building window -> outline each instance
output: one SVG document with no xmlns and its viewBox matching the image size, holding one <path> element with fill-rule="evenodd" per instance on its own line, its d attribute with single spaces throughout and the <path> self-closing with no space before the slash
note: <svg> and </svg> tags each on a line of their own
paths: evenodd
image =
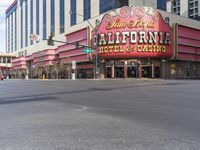
<svg viewBox="0 0 200 150">
<path fill-rule="evenodd" d="M 3 57 L 3 63 L 6 63 L 6 57 Z"/>
<path fill-rule="evenodd" d="M 109 1 L 105 0 L 100 0 L 100 14 L 101 14 L 108 11 L 113 9 L 114 8 L 113 4 L 115 4 L 113 2 L 115 1 L 111 0 Z M 106 5 L 105 6 L 105 4 L 106 4 Z"/>
<path fill-rule="evenodd" d="M 11 58 L 8 57 L 7 59 L 7 63 L 11 63 Z"/>
<path fill-rule="evenodd" d="M 25 3 L 25 44 L 27 48 L 28 45 L 28 1 L 26 0 Z"/>
<path fill-rule="evenodd" d="M 8 30 L 7 17 L 6 18 L 6 53 L 8 53 L 8 45 L 7 47 L 8 41 L 8 33 L 7 35 Z M 0 60 L 1 62 L 1 57 Z"/>
<path fill-rule="evenodd" d="M 21 48 L 23 48 L 23 5 L 21 5 Z"/>
<path fill-rule="evenodd" d="M 46 0 L 43 0 L 43 40 L 46 40 Z"/>
<path fill-rule="evenodd" d="M 10 16 L 7 17 L 8 21 L 8 51 L 10 54 Z"/>
<path fill-rule="evenodd" d="M 100 0 L 100 7 L 99 11 L 100 9 L 100 14 L 101 14 L 110 10 L 124 6 L 128 6 L 128 1 L 126 0 L 109 0 L 111 1 L 105 0 Z"/>
<path fill-rule="evenodd" d="M 198 8 L 195 8 L 195 13 L 198 13 Z"/>
<path fill-rule="evenodd" d="M 13 14 L 11 14 L 11 52 L 13 52 Z"/>
<path fill-rule="evenodd" d="M 33 0 L 30 0 L 30 34 L 33 34 Z M 33 42 L 30 38 L 31 42 L 31 46 L 33 43 Z"/>
<path fill-rule="evenodd" d="M 157 8 L 162 10 L 166 10 L 166 1 L 164 0 L 157 0 Z"/>
<path fill-rule="evenodd" d="M 54 33 L 55 31 L 55 1 L 53 0 L 51 0 L 51 32 Z"/>
<path fill-rule="evenodd" d="M 15 52 L 17 49 L 17 11 L 15 11 Z"/>
<path fill-rule="evenodd" d="M 65 11 L 64 12 L 65 8 L 65 6 L 64 8 L 65 4 L 65 1 L 64 0 L 60 0 L 60 34 L 63 33 L 64 33 L 65 23 L 65 13 L 64 15 Z"/>
<path fill-rule="evenodd" d="M 180 0 L 173 0 L 172 5 L 172 13 L 179 15 L 180 15 Z"/>
<path fill-rule="evenodd" d="M 84 0 L 84 20 L 86 20 L 90 18 L 91 16 L 91 0 Z"/>
<path fill-rule="evenodd" d="M 36 34 L 39 35 L 40 34 L 39 31 L 40 26 L 39 19 L 40 19 L 39 14 L 40 13 L 39 10 L 39 0 L 36 0 L 36 17 L 37 15 L 36 20 Z"/>
<path fill-rule="evenodd" d="M 76 0 L 71 0 L 71 6 L 70 11 L 72 12 L 71 15 L 71 26 L 75 25 L 76 23 Z"/>
<path fill-rule="evenodd" d="M 195 1 L 195 6 L 198 7 L 198 1 Z"/>
</svg>

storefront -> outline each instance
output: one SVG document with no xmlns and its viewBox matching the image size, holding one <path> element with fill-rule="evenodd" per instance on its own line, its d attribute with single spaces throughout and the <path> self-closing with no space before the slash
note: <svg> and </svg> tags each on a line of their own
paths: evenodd
<svg viewBox="0 0 200 150">
<path fill-rule="evenodd" d="M 60 63 L 69 64 L 73 62 L 71 61 L 75 61 L 76 65 L 75 73 L 77 79 L 94 78 L 94 65 L 92 61 L 91 60 L 92 54 L 90 53 L 84 53 L 82 50 L 85 48 L 82 46 L 88 46 L 90 41 L 90 33 L 89 28 L 84 28 L 74 32 L 70 33 L 66 35 L 66 41 L 67 43 L 63 45 L 58 47 L 58 54 L 60 62 Z M 71 43 L 73 44 L 70 44 Z M 76 43 L 78 44 L 75 44 Z"/>
<path fill-rule="evenodd" d="M 200 76 L 199 72 L 200 50 L 199 36 L 200 30 L 190 29 L 185 26 L 179 26 L 175 23 L 170 22 L 168 17 L 163 18 L 161 14 L 158 11 L 148 7 L 122 7 L 121 9 L 105 14 L 100 24 L 96 27 L 96 31 L 93 34 L 93 38 L 94 46 L 99 45 L 97 46 L 98 52 L 98 56 L 101 58 L 100 63 L 100 68 L 100 75 L 106 78 L 188 78 L 197 78 Z M 189 32 L 197 36 L 195 37 L 187 37 Z"/>
<path fill-rule="evenodd" d="M 176 79 L 200 79 L 200 23 L 196 21 L 171 14 L 148 7 L 140 7 L 136 6 L 130 7 L 126 6 L 121 8 L 110 11 L 103 15 L 97 16 L 91 20 L 92 25 L 96 24 L 95 30 L 91 29 L 86 21 L 74 26 L 70 27 L 70 31 L 63 35 L 62 42 L 60 45 L 54 46 L 54 49 L 46 49 L 37 51 L 26 57 L 19 57 L 13 60 L 13 66 L 14 70 L 27 74 L 32 78 L 42 78 L 44 73 L 45 78 L 53 79 L 66 78 L 70 79 L 73 73 L 77 79 L 95 78 L 97 76 L 102 79 L 107 78 L 138 78 L 136 79 L 149 78 Z M 95 52 L 85 52 L 82 50 L 88 47 L 93 48 Z M 73 70 L 73 62 L 75 62 L 75 67 Z"/>
</svg>

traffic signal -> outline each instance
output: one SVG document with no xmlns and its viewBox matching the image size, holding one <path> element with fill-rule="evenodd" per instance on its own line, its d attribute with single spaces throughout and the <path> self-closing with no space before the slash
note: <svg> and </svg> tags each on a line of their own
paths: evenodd
<svg viewBox="0 0 200 150">
<path fill-rule="evenodd" d="M 53 37 L 54 37 L 54 33 L 52 32 L 49 37 L 47 41 L 47 45 L 52 46 L 54 46 L 54 42 Z"/>
<path fill-rule="evenodd" d="M 79 42 L 77 42 L 75 43 L 76 49 L 80 48 Z"/>
</svg>

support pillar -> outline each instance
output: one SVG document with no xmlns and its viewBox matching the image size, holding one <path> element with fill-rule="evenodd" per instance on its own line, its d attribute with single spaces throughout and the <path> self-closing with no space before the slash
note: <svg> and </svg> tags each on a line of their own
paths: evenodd
<svg viewBox="0 0 200 150">
<path fill-rule="evenodd" d="M 155 68 L 153 62 L 152 64 L 152 77 L 154 80 L 155 76 Z"/>
<path fill-rule="evenodd" d="M 111 70 L 112 74 L 110 75 L 112 75 L 111 78 L 115 78 L 115 73 L 114 64 L 114 60 L 111 65 Z"/>
<path fill-rule="evenodd" d="M 100 79 L 105 79 L 105 62 L 100 62 Z"/>
<path fill-rule="evenodd" d="M 126 80 L 127 76 L 127 61 L 125 61 L 124 64 L 124 77 Z"/>
<path fill-rule="evenodd" d="M 140 73 L 139 74 L 139 78 L 142 79 L 142 64 L 140 62 L 139 69 L 140 67 L 139 71 Z"/>
</svg>

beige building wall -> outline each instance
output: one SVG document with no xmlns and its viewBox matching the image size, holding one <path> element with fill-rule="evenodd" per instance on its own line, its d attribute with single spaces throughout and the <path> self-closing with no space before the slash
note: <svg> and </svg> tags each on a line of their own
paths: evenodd
<svg viewBox="0 0 200 150">
<path fill-rule="evenodd" d="M 65 32 L 67 31 L 70 26 L 70 20 L 71 22 L 69 11 L 70 13 L 70 0 L 66 0 L 68 1 L 65 0 Z"/>
<path fill-rule="evenodd" d="M 84 10 L 83 4 L 84 6 L 83 1 L 84 0 L 76 0 L 77 7 L 76 11 L 77 17 L 76 16 L 77 21 L 76 19 L 77 23 L 77 24 L 83 21 L 84 17 L 83 19 L 84 12 L 83 8 Z M 72 13 L 74 13 L 73 11 Z"/>
<path fill-rule="evenodd" d="M 96 7 L 92 7 L 91 10 L 91 18 L 92 18 L 99 15 L 100 10 L 99 9 L 100 5 L 99 7 L 100 2 L 99 1 L 101 0 L 91 0 L 91 6 L 95 6 Z"/>
<path fill-rule="evenodd" d="M 181 0 L 180 3 L 180 15 L 186 17 L 188 17 L 188 0 Z"/>
<path fill-rule="evenodd" d="M 55 15 L 55 36 L 59 35 L 60 33 L 60 17 L 59 16 L 61 15 Z M 60 14 L 60 0 L 55 0 L 55 14 Z"/>
</svg>

